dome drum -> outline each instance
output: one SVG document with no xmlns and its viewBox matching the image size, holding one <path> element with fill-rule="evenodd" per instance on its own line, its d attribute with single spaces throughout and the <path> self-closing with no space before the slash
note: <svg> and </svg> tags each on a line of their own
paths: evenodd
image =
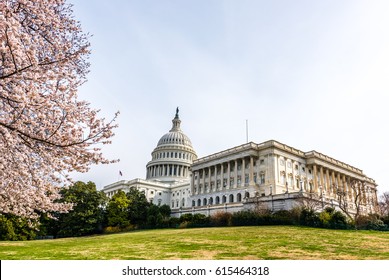
<svg viewBox="0 0 389 280">
<path fill-rule="evenodd" d="M 147 171 L 146 179 L 150 179 L 173 182 L 176 181 L 180 181 L 186 179 L 188 180 L 190 176 L 190 166 L 197 157 L 190 140 L 182 131 L 180 127 L 181 121 L 178 117 L 178 108 L 175 117 L 172 121 L 173 125 L 170 131 L 161 137 L 152 153 L 152 160 L 146 165 Z"/>
</svg>

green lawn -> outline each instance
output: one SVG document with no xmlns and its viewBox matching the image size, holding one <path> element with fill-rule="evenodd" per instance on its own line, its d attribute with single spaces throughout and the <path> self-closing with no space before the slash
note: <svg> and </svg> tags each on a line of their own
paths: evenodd
<svg viewBox="0 0 389 280">
<path fill-rule="evenodd" d="M 51 240 L 43 240 L 16 242 L 0 242 L 0 259 L 4 260 L 9 259 L 75 259 L 79 260 L 92 259 L 117 259 L 124 260 L 149 259 L 153 260 L 160 259 L 166 260 L 171 259 L 298 259 L 384 259 L 389 260 L 389 232 L 359 231 L 332 230 L 287 226 L 263 226 L 261 227 L 239 227 L 153 230 L 138 231 L 126 233 L 78 238 L 70 238 Z"/>
</svg>

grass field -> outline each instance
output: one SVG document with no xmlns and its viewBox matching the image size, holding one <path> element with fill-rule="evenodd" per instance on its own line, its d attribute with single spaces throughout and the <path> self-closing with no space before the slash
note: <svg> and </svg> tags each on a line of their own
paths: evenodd
<svg viewBox="0 0 389 280">
<path fill-rule="evenodd" d="M 16 242 L 0 242 L 0 259 L 41 259 L 45 260 L 56 259 L 75 259 L 79 260 L 94 259 L 115 259 L 126 260 L 149 259 L 153 260 L 162 259 L 240 259 L 297 259 L 301 260 L 312 259 L 384 259 L 389 260 L 389 232 L 331 230 L 288 226 L 263 226 L 261 227 L 236 227 L 214 228 L 180 229 L 147 230 L 116 234 L 77 238 L 70 238 L 51 240 L 43 240 Z"/>
</svg>

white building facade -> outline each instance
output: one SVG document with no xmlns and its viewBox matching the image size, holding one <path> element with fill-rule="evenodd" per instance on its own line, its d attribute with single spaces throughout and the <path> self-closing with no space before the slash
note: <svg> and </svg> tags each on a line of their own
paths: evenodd
<svg viewBox="0 0 389 280">
<path fill-rule="evenodd" d="M 191 193 L 190 188 L 190 179 L 191 173 L 190 169 L 193 162 L 197 157 L 190 140 L 181 129 L 181 120 L 179 119 L 178 108 L 176 114 L 172 122 L 172 127 L 170 131 L 162 136 L 158 142 L 156 147 L 152 152 L 152 159 L 146 164 L 146 179 L 141 179 L 125 180 L 119 181 L 104 187 L 103 190 L 110 198 L 121 189 L 125 192 L 134 187 L 145 193 L 147 200 L 155 205 L 161 205 L 165 204 L 170 206 L 172 210 L 189 207 L 189 198 Z"/>
<path fill-rule="evenodd" d="M 181 122 L 179 118 L 177 109 L 172 128 L 169 132 L 162 136 L 152 154 L 152 159 L 146 166 L 147 171 L 146 180 L 138 179 L 127 181 L 120 181 L 103 188 L 104 192 L 110 197 L 120 189 L 125 191 L 132 187 L 144 192 L 149 201 L 158 205 L 166 204 L 171 207 L 173 215 L 179 216 L 185 213 L 200 213 L 209 215 L 222 211 L 234 212 L 256 208 L 260 205 L 273 211 L 288 210 L 300 203 L 302 198 L 309 198 L 317 201 L 320 208 L 331 206 L 337 208 L 345 207 L 352 213 L 358 209 L 361 213 L 367 214 L 376 212 L 377 202 L 377 185 L 374 180 L 368 177 L 359 169 L 315 151 L 304 152 L 273 140 L 258 144 L 252 142 L 204 157 L 198 159 L 190 140 L 182 131 L 180 127 Z"/>
</svg>

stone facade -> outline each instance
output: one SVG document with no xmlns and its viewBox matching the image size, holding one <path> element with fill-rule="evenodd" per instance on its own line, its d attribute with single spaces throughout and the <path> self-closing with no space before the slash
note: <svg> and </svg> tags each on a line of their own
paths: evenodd
<svg viewBox="0 0 389 280">
<path fill-rule="evenodd" d="M 315 151 L 304 152 L 273 140 L 258 144 L 250 142 L 237 147 L 195 160 L 192 165 L 191 198 L 192 212 L 214 212 L 232 208 L 236 210 L 256 208 L 260 204 L 273 211 L 290 209 L 303 200 L 308 198 L 317 201 L 318 208 L 331 205 L 336 208 L 345 207 L 353 214 L 358 206 L 363 214 L 376 212 L 377 198 L 377 186 L 374 180 L 366 176 L 361 170 L 322 154 Z M 354 203 L 357 196 L 358 204 Z"/>
<path fill-rule="evenodd" d="M 365 214 L 376 212 L 377 200 L 377 185 L 374 180 L 368 177 L 359 169 L 315 151 L 304 152 L 276 141 L 272 140 L 257 144 L 252 142 L 204 157 L 198 159 L 196 154 L 188 137 L 181 130 L 178 109 L 171 130 L 160 139 L 152 154 L 152 160 L 146 165 L 147 171 L 146 180 L 138 179 L 127 181 L 120 181 L 107 186 L 103 190 L 109 197 L 120 189 L 125 191 L 134 186 L 144 192 L 149 201 L 157 205 L 166 204 L 172 208 L 173 215 L 178 216 L 185 213 L 200 213 L 208 215 L 221 211 L 231 212 L 264 207 L 273 211 L 290 209 L 306 200 L 316 201 L 318 209 L 329 205 L 338 208 L 344 208 L 351 213 L 358 211 Z"/>
</svg>

